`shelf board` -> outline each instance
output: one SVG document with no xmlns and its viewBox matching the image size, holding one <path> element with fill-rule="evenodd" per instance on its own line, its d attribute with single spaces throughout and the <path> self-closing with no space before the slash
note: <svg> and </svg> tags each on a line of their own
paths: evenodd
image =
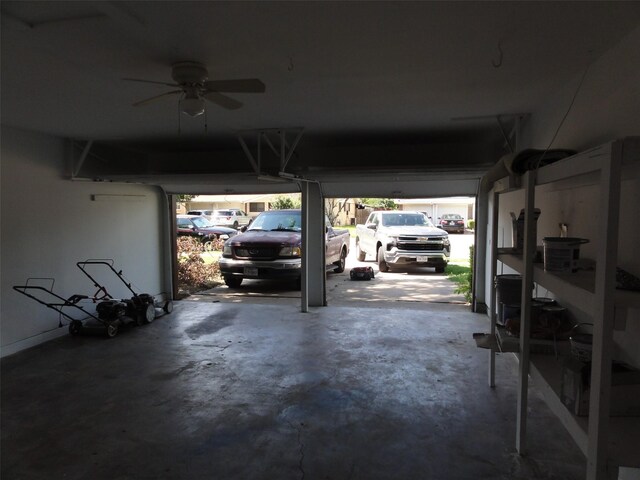
<svg viewBox="0 0 640 480">
<path fill-rule="evenodd" d="M 536 387 L 540 390 L 548 406 L 559 419 L 583 453 L 587 456 L 588 436 L 588 417 L 580 417 L 572 414 L 561 402 L 562 358 L 556 359 L 554 355 L 530 354 L 530 374 Z M 610 439 L 608 456 L 610 461 L 617 465 L 638 468 L 640 467 L 640 455 L 638 455 L 638 445 L 640 445 L 640 417 L 609 417 Z"/>
<path fill-rule="evenodd" d="M 581 271 L 566 274 L 545 272 L 542 264 L 534 264 L 534 281 L 560 298 L 566 301 L 573 306 L 591 315 L 595 309 L 595 271 Z M 640 292 L 615 290 L 615 307 L 630 308 L 640 308 Z M 522 257 L 507 253 L 499 253 L 498 260 L 519 273 L 524 273 L 524 263 Z"/>
</svg>

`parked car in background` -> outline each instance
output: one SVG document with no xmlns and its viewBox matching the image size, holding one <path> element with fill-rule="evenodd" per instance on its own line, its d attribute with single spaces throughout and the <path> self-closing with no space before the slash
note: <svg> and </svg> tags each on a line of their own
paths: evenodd
<svg viewBox="0 0 640 480">
<path fill-rule="evenodd" d="M 253 219 L 240 209 L 225 209 L 223 210 L 214 210 L 211 217 L 211 221 L 214 225 L 229 226 L 235 229 L 250 224 Z"/>
<path fill-rule="evenodd" d="M 191 210 L 187 212 L 187 215 L 192 215 L 203 216 L 207 218 L 207 220 L 211 220 L 211 218 L 213 214 L 213 210 Z"/>
<path fill-rule="evenodd" d="M 461 215 L 457 214 L 444 214 L 440 219 L 438 227 L 450 233 L 459 233 L 463 234 L 465 230 L 465 223 L 464 219 Z"/>
<path fill-rule="evenodd" d="M 190 215 L 177 215 L 176 219 L 177 231 L 177 236 L 192 236 L 200 239 L 206 250 L 210 249 L 212 240 L 221 239 L 225 240 L 232 237 L 238 233 L 235 229 L 212 225 L 204 216 Z"/>
</svg>

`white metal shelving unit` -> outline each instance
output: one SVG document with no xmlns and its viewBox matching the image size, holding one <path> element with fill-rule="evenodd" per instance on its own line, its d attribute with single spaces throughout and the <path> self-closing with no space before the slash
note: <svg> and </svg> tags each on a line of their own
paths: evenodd
<svg viewBox="0 0 640 480">
<path fill-rule="evenodd" d="M 640 161 L 640 137 L 630 137 L 611 142 L 524 174 L 520 186 L 512 188 L 513 179 L 504 179 L 494 184 L 494 194 L 491 259 L 491 278 L 495 278 L 498 260 L 523 275 L 520 324 L 519 381 L 517 415 L 516 447 L 521 454 L 525 449 L 529 375 L 541 390 L 548 404 L 587 457 L 587 480 L 617 479 L 619 466 L 640 468 L 640 417 L 610 417 L 611 371 L 615 309 L 640 308 L 640 293 L 615 290 L 615 280 L 618 242 L 621 176 L 624 166 Z M 570 274 L 553 274 L 534 264 L 536 249 L 534 210 L 536 187 L 573 178 L 583 176 L 600 187 L 599 235 L 595 271 Z M 531 287 L 534 282 L 552 292 L 558 298 L 592 317 L 594 328 L 589 417 L 576 417 L 562 404 L 560 397 L 562 361 L 552 355 L 530 354 L 530 338 Z M 524 252 L 522 256 L 500 253 L 495 241 L 498 237 L 498 217 L 500 206 L 500 195 L 517 189 L 525 189 L 525 229 Z M 496 290 L 493 284 L 490 301 L 491 333 L 496 334 Z M 489 385 L 495 386 L 495 351 L 491 350 L 489 364 Z"/>
</svg>

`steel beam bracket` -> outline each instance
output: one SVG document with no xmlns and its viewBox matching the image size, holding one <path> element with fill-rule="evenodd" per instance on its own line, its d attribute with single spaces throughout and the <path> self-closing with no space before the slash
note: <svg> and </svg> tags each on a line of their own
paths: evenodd
<svg viewBox="0 0 640 480">
<path fill-rule="evenodd" d="M 289 128 L 280 128 L 249 130 L 241 131 L 237 132 L 237 137 L 240 144 L 256 175 L 262 175 L 262 151 L 263 143 L 279 158 L 279 172 L 285 172 L 286 167 L 291 159 L 300 140 L 304 131 L 304 127 L 291 127 Z M 244 139 L 252 136 L 256 137 L 256 151 L 254 155 Z M 289 134 L 289 139 L 294 138 L 291 143 L 286 139 Z"/>
</svg>

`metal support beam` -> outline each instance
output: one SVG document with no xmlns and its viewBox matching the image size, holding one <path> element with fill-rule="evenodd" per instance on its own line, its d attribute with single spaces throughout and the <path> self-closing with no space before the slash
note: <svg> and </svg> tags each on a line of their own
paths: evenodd
<svg viewBox="0 0 640 480">
<path fill-rule="evenodd" d="M 239 132 L 237 137 L 250 163 L 253 168 L 254 172 L 258 175 L 260 175 L 260 167 L 258 163 L 257 163 L 242 136 Z M 258 149 L 259 152 L 259 146 Z"/>
<path fill-rule="evenodd" d="M 301 312 L 308 312 L 309 307 L 326 306 L 325 233 L 324 213 L 324 200 L 319 183 L 304 181 L 300 183 L 302 195 L 302 257 Z"/>
<path fill-rule="evenodd" d="M 237 133 L 238 139 L 256 174 L 262 176 L 262 140 L 266 144 L 273 153 L 278 157 L 279 163 L 278 171 L 284 172 L 288 163 L 292 157 L 304 131 L 304 127 L 295 127 L 293 128 L 250 130 Z M 245 134 L 256 136 L 257 152 L 255 157 L 251 152 L 244 138 Z M 291 145 L 287 142 L 287 132 L 295 133 L 296 137 Z M 269 135 L 275 136 L 275 142 Z"/>
<path fill-rule="evenodd" d="M 492 224 L 490 246 L 490 279 L 492 283 L 490 289 L 491 293 L 488 301 L 491 330 L 491 338 L 494 339 L 496 335 L 497 309 L 498 311 L 497 300 L 495 278 L 497 274 L 497 260 L 498 248 L 497 244 L 498 236 L 498 220 L 500 196 L 498 193 L 493 193 Z M 495 387 L 495 357 L 496 353 L 494 348 L 489 349 L 489 373 L 488 382 L 490 387 Z"/>
<path fill-rule="evenodd" d="M 535 195 L 535 185 L 536 171 L 529 171 L 524 174 L 524 182 L 526 186 L 524 255 L 525 263 L 522 281 L 521 302 L 520 339 L 518 390 L 516 429 L 516 449 L 520 455 L 524 455 L 526 450 L 525 446 L 527 423 L 529 366 L 531 319 L 531 294 L 533 283 L 533 260 L 536 248 L 536 221 L 534 217 Z"/>
<path fill-rule="evenodd" d="M 73 180 L 79 173 L 86 159 L 93 144 L 93 140 L 89 140 L 85 145 L 82 152 L 77 164 L 74 162 L 73 168 L 71 176 Z"/>
</svg>

